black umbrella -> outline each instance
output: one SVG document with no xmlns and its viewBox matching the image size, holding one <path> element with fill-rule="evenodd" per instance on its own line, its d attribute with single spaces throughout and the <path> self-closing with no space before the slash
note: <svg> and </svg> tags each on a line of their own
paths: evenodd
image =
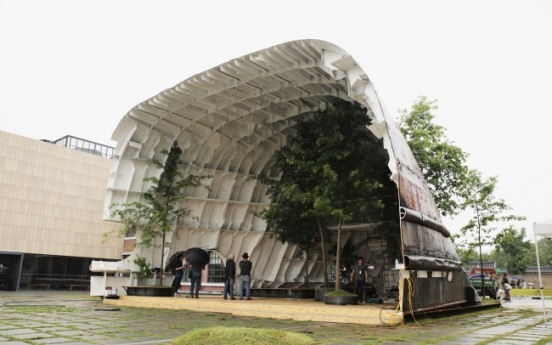
<svg viewBox="0 0 552 345">
<path fill-rule="evenodd" d="M 186 252 L 182 251 L 177 251 L 177 252 L 173 254 L 167 262 L 165 269 L 165 271 L 171 270 L 170 269 L 178 259 L 178 257 L 182 254 Z"/>
<path fill-rule="evenodd" d="M 204 250 L 200 248 L 195 247 L 187 250 L 185 254 L 186 260 L 189 264 L 198 267 L 202 267 L 208 264 L 210 260 L 209 254 Z"/>
</svg>

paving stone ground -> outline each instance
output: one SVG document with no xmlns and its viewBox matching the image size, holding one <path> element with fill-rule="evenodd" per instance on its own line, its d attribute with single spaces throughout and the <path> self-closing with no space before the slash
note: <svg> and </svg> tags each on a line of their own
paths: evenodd
<svg viewBox="0 0 552 345">
<path fill-rule="evenodd" d="M 226 314 L 202 313 L 183 310 L 166 310 L 131 308 L 124 307 L 117 311 L 108 311 L 99 299 L 93 299 L 81 292 L 32 291 L 28 292 L 0 292 L 0 345 L 80 345 L 100 344 L 119 345 L 171 344 L 171 340 L 191 330 L 215 326 L 236 327 L 261 327 L 306 333 L 318 344 L 330 345 L 347 344 L 356 345 L 379 344 L 394 345 L 425 344 L 452 345 L 456 344 L 469 345 L 485 344 L 500 345 L 552 344 L 552 323 L 545 326 L 540 312 L 523 309 L 504 309 L 430 318 L 418 318 L 419 325 L 411 321 L 396 327 L 354 325 L 254 318 L 250 317 L 236 317 Z"/>
</svg>

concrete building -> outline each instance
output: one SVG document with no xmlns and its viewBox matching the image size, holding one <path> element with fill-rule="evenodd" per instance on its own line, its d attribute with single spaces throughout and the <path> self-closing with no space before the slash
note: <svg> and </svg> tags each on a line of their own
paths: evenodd
<svg viewBox="0 0 552 345">
<path fill-rule="evenodd" d="M 103 233 L 118 229 L 120 225 L 103 221 L 103 208 L 109 171 L 112 164 L 112 148 L 78 138 L 68 136 L 53 142 L 40 141 L 0 131 L 0 264 L 4 268 L 0 272 L 0 289 L 33 288 L 49 289 L 54 288 L 72 289 L 89 287 L 90 275 L 88 268 L 92 259 L 109 260 L 120 260 L 122 256 L 122 238 L 102 245 Z"/>
</svg>

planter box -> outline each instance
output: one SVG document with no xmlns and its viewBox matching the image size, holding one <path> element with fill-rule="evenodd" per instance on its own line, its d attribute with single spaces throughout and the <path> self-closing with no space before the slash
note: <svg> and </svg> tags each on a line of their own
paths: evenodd
<svg viewBox="0 0 552 345">
<path fill-rule="evenodd" d="M 122 286 L 126 291 L 128 296 L 172 296 L 172 287 L 148 286 Z"/>
<path fill-rule="evenodd" d="M 348 304 L 353 305 L 357 305 L 358 303 L 358 296 L 324 296 L 325 304 L 340 305 L 346 305 Z"/>
<path fill-rule="evenodd" d="M 306 299 L 315 299 L 315 291 L 314 289 L 280 288 L 251 288 L 251 296 L 260 297 L 283 298 Z M 239 292 L 239 288 L 235 291 Z"/>
<path fill-rule="evenodd" d="M 335 291 L 335 289 L 333 288 L 329 288 L 327 289 L 316 289 L 315 292 L 315 300 L 318 301 L 324 301 L 324 295 L 329 292 Z"/>
</svg>

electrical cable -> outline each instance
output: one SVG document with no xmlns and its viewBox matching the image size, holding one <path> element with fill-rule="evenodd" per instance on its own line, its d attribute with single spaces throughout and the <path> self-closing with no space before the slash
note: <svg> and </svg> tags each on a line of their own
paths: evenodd
<svg viewBox="0 0 552 345">
<path fill-rule="evenodd" d="M 379 316 L 380 320 L 383 324 L 388 326 L 392 326 L 392 324 L 384 321 L 383 322 L 382 315 L 383 310 L 394 309 L 396 308 L 395 304 L 384 304 L 384 306 L 380 309 Z"/>
<path fill-rule="evenodd" d="M 405 279 L 408 283 L 408 299 L 410 312 L 412 317 L 414 321 L 418 326 L 422 327 L 417 321 L 414 315 L 413 307 L 412 302 L 412 297 L 414 296 L 414 292 L 417 292 L 417 287 L 414 283 L 412 278 L 405 278 Z M 413 287 L 412 287 L 414 284 L 414 290 Z"/>
</svg>

